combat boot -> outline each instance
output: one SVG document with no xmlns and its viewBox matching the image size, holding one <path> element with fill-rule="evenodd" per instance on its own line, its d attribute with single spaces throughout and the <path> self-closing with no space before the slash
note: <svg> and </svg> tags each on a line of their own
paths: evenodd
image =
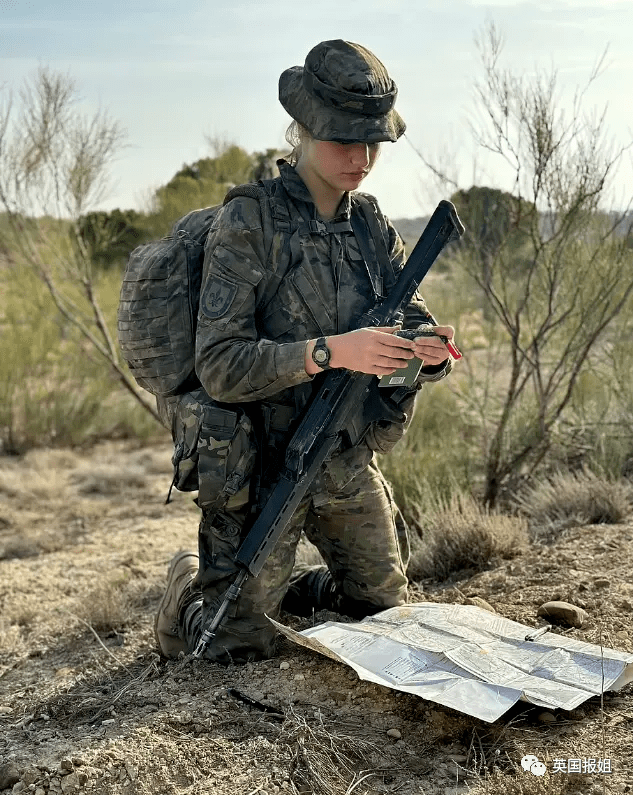
<svg viewBox="0 0 633 795">
<path fill-rule="evenodd" d="M 190 593 L 189 587 L 198 571 L 199 558 L 196 553 L 189 551 L 181 551 L 174 556 L 169 567 L 166 590 L 159 606 L 154 625 L 156 640 L 163 655 L 168 658 L 177 658 L 181 651 L 188 653 L 187 642 L 180 637 L 179 630 L 179 611 L 183 598 Z"/>
<path fill-rule="evenodd" d="M 318 611 L 323 609 L 336 610 L 336 601 L 335 597 L 336 587 L 331 574 L 327 566 L 321 565 L 298 569 L 292 576 L 288 589 L 281 603 L 282 610 L 297 616 L 311 616 L 313 611 Z"/>
<path fill-rule="evenodd" d="M 327 566 L 321 566 L 299 567 L 290 579 L 290 584 L 281 604 L 281 609 L 294 615 L 308 618 L 315 611 L 326 609 L 359 620 L 385 609 L 385 607 L 347 596 L 337 587 Z"/>
</svg>

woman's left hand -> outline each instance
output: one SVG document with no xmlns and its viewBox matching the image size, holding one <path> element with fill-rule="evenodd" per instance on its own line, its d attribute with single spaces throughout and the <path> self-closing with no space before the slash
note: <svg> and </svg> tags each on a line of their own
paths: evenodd
<svg viewBox="0 0 633 795">
<path fill-rule="evenodd" d="M 444 336 L 451 340 L 454 338 L 454 328 L 451 326 L 434 326 L 433 329 L 436 336 L 427 336 L 415 338 L 413 341 L 415 346 L 414 353 L 416 357 L 423 360 L 425 365 L 438 365 L 447 360 L 449 353 L 445 344 L 439 337 Z"/>
</svg>

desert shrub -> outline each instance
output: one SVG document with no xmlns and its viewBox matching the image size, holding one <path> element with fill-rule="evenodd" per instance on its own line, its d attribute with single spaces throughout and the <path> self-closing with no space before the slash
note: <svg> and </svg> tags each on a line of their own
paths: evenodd
<svg viewBox="0 0 633 795">
<path fill-rule="evenodd" d="M 497 564 L 503 559 L 509 559 L 521 553 L 528 544 L 527 523 L 524 518 L 508 516 L 489 511 L 473 498 L 462 494 L 456 494 L 446 503 L 432 512 L 426 512 L 421 539 L 414 543 L 412 557 L 408 572 L 410 579 L 432 578 L 443 580 L 458 572 L 473 572 L 487 569 Z"/>
<path fill-rule="evenodd" d="M 633 493 L 629 483 L 610 480 L 585 469 L 578 472 L 557 472 L 546 479 L 540 480 L 516 496 L 516 505 L 523 516 L 527 519 L 532 540 L 551 541 L 565 528 L 590 524 L 617 524 L 623 522 L 631 512 Z"/>
</svg>

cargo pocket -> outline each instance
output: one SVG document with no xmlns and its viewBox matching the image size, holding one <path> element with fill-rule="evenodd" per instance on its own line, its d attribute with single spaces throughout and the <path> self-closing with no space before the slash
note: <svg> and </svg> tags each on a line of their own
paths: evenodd
<svg viewBox="0 0 633 795">
<path fill-rule="evenodd" d="M 252 473 L 256 454 L 251 421 L 242 410 L 234 411 L 214 406 L 205 410 L 197 447 L 198 457 L 199 506 L 203 508 L 218 509 L 245 487 Z"/>
<path fill-rule="evenodd" d="M 202 388 L 182 396 L 174 410 L 172 425 L 172 434 L 175 446 L 172 461 L 174 468 L 173 486 L 182 491 L 198 491 L 198 503 L 201 508 L 217 510 L 230 500 L 235 504 L 236 497 L 243 491 L 246 502 L 248 491 L 246 487 L 254 466 L 256 448 L 251 420 L 242 409 L 228 409 L 214 402 Z"/>
</svg>

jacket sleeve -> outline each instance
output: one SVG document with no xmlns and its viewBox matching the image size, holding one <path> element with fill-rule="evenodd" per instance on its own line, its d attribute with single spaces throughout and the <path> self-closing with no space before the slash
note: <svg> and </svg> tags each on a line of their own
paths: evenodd
<svg viewBox="0 0 633 795">
<path fill-rule="evenodd" d="M 256 325 L 256 306 L 266 281 L 267 252 L 262 229 L 261 211 L 257 199 L 238 197 L 229 202 L 218 214 L 206 240 L 196 340 L 196 372 L 203 386 L 212 398 L 222 402 L 236 402 L 260 400 L 276 394 L 289 387 L 313 380 L 305 371 L 304 357 L 307 340 L 281 344 L 259 337 Z"/>
<path fill-rule="evenodd" d="M 413 329 L 422 324 L 428 324 L 433 322 L 432 316 L 428 309 L 424 300 L 418 288 L 404 313 L 403 329 Z M 391 223 L 387 221 L 389 233 L 389 246 L 390 256 L 396 275 L 402 270 L 406 261 L 404 243 L 396 230 Z M 449 355 L 446 361 L 438 365 L 423 366 L 417 380 L 417 385 L 427 382 L 437 381 L 445 377 L 452 370 L 452 361 Z"/>
</svg>

